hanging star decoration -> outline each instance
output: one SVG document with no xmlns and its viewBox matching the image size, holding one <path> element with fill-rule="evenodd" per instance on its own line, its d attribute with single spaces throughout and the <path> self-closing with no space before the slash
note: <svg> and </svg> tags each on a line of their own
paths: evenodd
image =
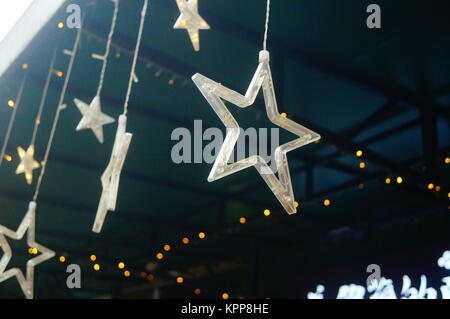
<svg viewBox="0 0 450 319">
<path fill-rule="evenodd" d="M 216 159 L 208 178 L 209 183 L 247 168 L 254 166 L 282 205 L 288 214 L 296 214 L 296 208 L 286 153 L 320 139 L 320 135 L 279 114 L 274 89 L 269 62 L 270 58 L 268 51 L 264 50 L 259 53 L 259 65 L 245 95 L 240 94 L 198 73 L 194 75 L 192 79 L 210 105 L 227 128 L 227 135 Z M 261 156 L 254 155 L 234 163 L 228 164 L 234 148 L 240 134 L 240 128 L 237 122 L 225 105 L 223 100 L 229 101 L 241 108 L 245 108 L 253 104 L 262 86 L 267 115 L 270 121 L 280 127 L 298 136 L 295 140 L 278 146 L 274 151 L 278 178 Z"/>
<path fill-rule="evenodd" d="M 78 99 L 74 99 L 75 104 L 83 116 L 76 129 L 76 131 L 87 129 L 91 129 L 100 143 L 103 143 L 104 139 L 103 132 L 103 125 L 112 124 L 115 120 L 101 111 L 101 107 L 100 96 L 95 96 L 89 105 Z"/>
<path fill-rule="evenodd" d="M 33 299 L 34 295 L 34 267 L 43 262 L 51 258 L 56 254 L 51 250 L 39 244 L 35 240 L 35 222 L 36 202 L 32 201 L 29 204 L 28 210 L 17 231 L 15 232 L 1 225 L 0 226 L 0 246 L 3 251 L 3 255 L 0 261 L 0 283 L 5 281 L 15 276 L 19 283 L 24 294 L 27 299 Z M 21 240 L 27 231 L 27 243 L 30 248 L 37 250 L 40 255 L 28 260 L 26 268 L 26 277 L 19 268 L 13 268 L 6 270 L 8 264 L 12 257 L 12 251 L 5 237 L 6 236 L 14 240 Z"/>
<path fill-rule="evenodd" d="M 108 211 L 114 211 L 116 207 L 120 176 L 128 151 L 132 137 L 131 133 L 126 132 L 126 125 L 127 117 L 124 115 L 120 115 L 119 122 L 110 161 L 101 178 L 102 186 L 102 192 L 93 227 L 93 231 L 97 233 L 101 232 L 106 215 Z"/>
<path fill-rule="evenodd" d="M 211 28 L 204 19 L 199 15 L 198 10 L 198 0 L 176 0 L 176 2 L 180 12 L 180 15 L 175 24 L 173 28 L 176 29 L 187 29 L 190 39 L 195 51 L 200 51 L 200 43 L 199 30 L 206 30 Z"/>
<path fill-rule="evenodd" d="M 34 158 L 35 149 L 33 144 L 31 144 L 26 151 L 21 147 L 17 147 L 18 154 L 20 158 L 20 163 L 16 170 L 16 174 L 20 174 L 24 173 L 27 182 L 30 186 L 32 184 L 33 170 L 39 168 L 40 166 L 39 162 L 37 162 Z"/>
</svg>

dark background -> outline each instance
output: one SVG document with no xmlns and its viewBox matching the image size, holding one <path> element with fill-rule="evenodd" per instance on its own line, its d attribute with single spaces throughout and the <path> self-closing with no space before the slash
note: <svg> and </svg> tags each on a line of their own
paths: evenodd
<svg viewBox="0 0 450 319">
<path fill-rule="evenodd" d="M 100 177 L 110 157 L 116 125 L 105 126 L 105 144 L 99 145 L 91 131 L 74 132 L 81 117 L 72 98 L 90 101 L 95 94 L 101 63 L 91 58 L 91 53 L 103 53 L 113 8 L 110 0 L 78 1 L 87 17 L 81 44 L 65 100 L 69 107 L 62 114 L 38 204 L 36 227 L 36 241 L 56 251 L 58 256 L 36 267 L 35 298 L 59 298 L 128 297 L 195 298 L 194 289 L 201 289 L 200 297 L 220 298 L 225 291 L 233 298 L 303 298 L 320 283 L 326 285 L 326 297 L 336 297 L 338 285 L 355 282 L 365 284 L 367 264 L 380 263 L 383 275 L 393 279 L 398 291 L 401 287 L 401 276 L 408 273 L 417 287 L 421 273 L 434 277 L 433 287 L 439 289 L 441 276 L 435 261 L 449 245 L 448 165 L 444 161 L 449 155 L 450 54 L 449 1 L 376 1 L 382 8 L 382 30 L 371 30 L 366 27 L 368 1 L 306 0 L 273 0 L 268 43 L 279 111 L 322 135 L 322 141 L 288 153 L 295 195 L 300 205 L 298 215 L 288 216 L 253 168 L 212 183 L 206 181 L 212 164 L 174 164 L 170 157 L 172 131 L 178 127 L 193 128 L 194 119 L 203 119 L 203 127 L 224 127 L 189 78 L 197 71 L 239 92 L 244 92 L 256 68 L 262 43 L 266 1 L 199 0 L 199 10 L 212 29 L 200 32 L 201 52 L 194 52 L 186 31 L 171 29 L 179 14 L 175 1 L 150 0 L 137 70 L 139 83 L 134 86 L 129 107 L 128 130 L 134 134 L 121 179 L 117 209 L 109 213 L 101 235 L 90 232 L 101 192 Z M 0 171 L 0 223 L 15 230 L 23 217 L 34 189 L 14 173 L 18 163 L 17 146 L 27 147 L 53 49 L 58 48 L 56 68 L 65 73 L 69 58 L 60 51 L 71 48 L 77 30 L 57 27 L 57 23 L 66 19 L 65 6 L 46 26 L 0 80 L 0 137 L 2 141 L 11 112 L 5 101 L 16 96 L 24 72 L 29 74 L 8 149 L 13 161 L 4 163 Z M 103 111 L 117 118 L 122 109 L 139 22 L 142 0 L 122 0 L 102 97 Z M 36 145 L 36 159 L 42 159 L 63 80 L 55 76 L 52 81 Z M 242 127 L 269 127 L 261 95 L 253 107 L 244 110 L 228 105 Z M 65 269 L 70 262 L 82 267 L 82 289 L 67 290 Z M 23 298 L 16 278 L 0 284 L 1 298 Z M 24 265 L 29 256 L 25 248 L 15 255 L 17 265 Z M 127 279 L 116 265 L 119 261 L 124 261 L 131 277 Z M 88 256 L 95 254 L 102 270 L 96 272 Z M 429 182 L 441 186 L 441 191 L 427 189 Z M 362 159 L 354 155 L 358 149 L 364 150 Z M 191 238 L 188 246 L 181 243 L 184 236 Z M 163 251 L 163 244 L 171 244 L 171 252 Z M 184 284 L 176 284 L 176 276 L 183 276 Z M 242 215 L 248 220 L 244 226 L 238 222 Z M 206 239 L 200 240 L 196 234 L 206 232 Z M 149 279 L 141 277 L 141 272 L 155 276 Z M 163 252 L 164 259 L 156 260 L 157 252 Z M 268 218 L 262 214 L 265 209 L 272 210 Z M 332 201 L 329 207 L 322 205 L 325 199 Z M 398 176 L 403 178 L 403 184 L 395 183 Z M 66 263 L 58 262 L 65 253 Z M 30 64 L 25 72 L 20 65 Z M 367 168 L 358 168 L 362 160 Z"/>
</svg>

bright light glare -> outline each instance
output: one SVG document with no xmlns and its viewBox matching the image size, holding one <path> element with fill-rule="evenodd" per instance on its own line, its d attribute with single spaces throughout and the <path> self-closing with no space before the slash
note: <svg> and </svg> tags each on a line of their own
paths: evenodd
<svg viewBox="0 0 450 319">
<path fill-rule="evenodd" d="M 2 0 L 4 1 L 0 1 L 0 43 L 8 33 L 19 19 L 32 3 L 35 0 L 18 0 L 6 1 Z"/>
</svg>

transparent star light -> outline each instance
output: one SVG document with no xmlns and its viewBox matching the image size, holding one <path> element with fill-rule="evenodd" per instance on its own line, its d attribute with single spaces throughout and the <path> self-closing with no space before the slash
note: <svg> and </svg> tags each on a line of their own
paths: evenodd
<svg viewBox="0 0 450 319">
<path fill-rule="evenodd" d="M 27 182 L 29 185 L 32 184 L 33 170 L 39 168 L 40 166 L 39 162 L 37 162 L 34 158 L 35 149 L 33 144 L 31 145 L 30 145 L 26 151 L 21 147 L 17 147 L 18 154 L 20 158 L 20 163 L 17 168 L 16 170 L 16 174 L 24 174 Z"/>
<path fill-rule="evenodd" d="M 254 166 L 282 205 L 288 214 L 296 214 L 295 202 L 286 153 L 320 139 L 320 135 L 279 114 L 273 84 L 269 62 L 270 56 L 268 51 L 264 50 L 259 52 L 259 65 L 244 96 L 198 73 L 191 78 L 228 130 L 227 135 L 214 163 L 213 167 L 208 177 L 208 181 L 211 182 L 245 169 Z M 295 140 L 278 146 L 275 151 L 275 156 L 278 178 L 261 156 L 254 155 L 234 163 L 228 164 L 240 133 L 240 128 L 237 122 L 224 104 L 223 100 L 229 101 L 241 108 L 246 108 L 253 104 L 262 86 L 267 115 L 271 122 L 298 136 Z"/>
<path fill-rule="evenodd" d="M 176 2 L 180 12 L 180 15 L 175 24 L 173 28 L 176 29 L 187 29 L 190 39 L 195 51 L 200 51 L 200 43 L 199 30 L 203 30 L 210 29 L 210 27 L 204 19 L 199 15 L 198 10 L 198 0 L 177 0 Z"/>
<path fill-rule="evenodd" d="M 56 254 L 51 250 L 39 244 L 35 240 L 35 222 L 36 202 L 32 201 L 29 204 L 28 210 L 19 227 L 16 232 L 13 231 L 0 224 L 0 246 L 3 251 L 3 255 L 0 261 L 0 283 L 1 283 L 15 276 L 19 283 L 24 294 L 27 299 L 33 299 L 34 295 L 34 267 L 43 262 L 51 258 Z M 13 268 L 6 270 L 6 268 L 12 257 L 12 251 L 5 237 L 5 236 L 15 240 L 21 240 L 27 231 L 27 245 L 31 248 L 37 249 L 39 255 L 29 260 L 26 266 L 26 277 L 19 268 Z"/>
<path fill-rule="evenodd" d="M 116 207 L 117 198 L 121 172 L 126 158 L 132 137 L 131 133 L 126 132 L 126 125 L 127 117 L 124 115 L 120 115 L 114 144 L 110 160 L 101 178 L 102 188 L 103 188 L 93 227 L 93 232 L 100 233 L 102 228 L 108 211 L 114 211 Z"/>
</svg>

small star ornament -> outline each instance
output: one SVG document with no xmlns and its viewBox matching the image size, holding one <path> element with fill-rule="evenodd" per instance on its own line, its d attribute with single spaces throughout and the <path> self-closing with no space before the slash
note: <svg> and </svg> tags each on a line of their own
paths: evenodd
<svg viewBox="0 0 450 319">
<path fill-rule="evenodd" d="M 119 122 L 116 135 L 111 157 L 108 165 L 101 178 L 102 188 L 103 188 L 100 200 L 93 227 L 93 232 L 100 233 L 108 211 L 114 211 L 116 207 L 120 176 L 127 154 L 132 137 L 131 133 L 126 132 L 126 124 L 127 118 L 124 114 L 119 117 Z"/>
<path fill-rule="evenodd" d="M 78 99 L 74 99 L 75 104 L 83 116 L 76 129 L 76 131 L 87 129 L 91 129 L 100 143 L 104 143 L 103 129 L 103 125 L 111 124 L 115 121 L 112 117 L 106 114 L 101 111 L 101 105 L 100 96 L 96 95 L 89 105 L 82 101 Z"/>
<path fill-rule="evenodd" d="M 270 58 L 268 51 L 264 50 L 259 53 L 259 64 L 245 95 L 240 94 L 198 73 L 191 78 L 228 130 L 227 134 L 207 180 L 211 182 L 245 169 L 254 166 L 282 205 L 288 214 L 295 214 L 296 210 L 290 174 L 286 154 L 290 151 L 320 139 L 320 135 L 279 114 L 274 89 L 269 62 Z M 253 104 L 262 86 L 267 115 L 271 122 L 298 136 L 298 138 L 277 147 L 274 153 L 274 157 L 278 174 L 278 178 L 261 156 L 254 155 L 234 163 L 228 164 L 240 133 L 240 127 L 222 100 L 228 101 L 243 109 Z"/>
<path fill-rule="evenodd" d="M 195 51 L 200 51 L 200 45 L 199 30 L 203 30 L 210 29 L 210 27 L 203 18 L 199 15 L 198 10 L 198 0 L 176 0 L 176 2 L 180 12 L 180 15 L 175 24 L 173 28 L 176 29 L 187 29 L 190 39 Z"/>
<path fill-rule="evenodd" d="M 35 149 L 33 144 L 31 145 L 30 145 L 26 151 L 23 148 L 19 147 L 17 148 L 18 154 L 20 158 L 20 163 L 16 170 L 16 174 L 24 174 L 27 182 L 30 186 L 32 184 L 33 170 L 39 168 L 40 166 L 39 162 L 37 162 L 34 158 Z"/>
<path fill-rule="evenodd" d="M 35 220 L 36 202 L 33 201 L 29 203 L 28 210 L 17 231 L 15 232 L 1 225 L 0 226 L 0 246 L 3 251 L 3 255 L 0 260 L 0 283 L 5 281 L 13 277 L 16 277 L 26 298 L 29 299 L 33 299 L 34 295 L 34 267 L 47 260 L 52 258 L 55 254 L 53 251 L 39 244 L 35 240 Z M 30 248 L 36 249 L 39 255 L 29 260 L 26 266 L 26 275 L 18 268 L 13 268 L 6 270 L 6 268 L 12 257 L 12 251 L 5 237 L 5 236 L 15 240 L 21 240 L 24 235 L 27 231 L 27 243 Z"/>
</svg>

